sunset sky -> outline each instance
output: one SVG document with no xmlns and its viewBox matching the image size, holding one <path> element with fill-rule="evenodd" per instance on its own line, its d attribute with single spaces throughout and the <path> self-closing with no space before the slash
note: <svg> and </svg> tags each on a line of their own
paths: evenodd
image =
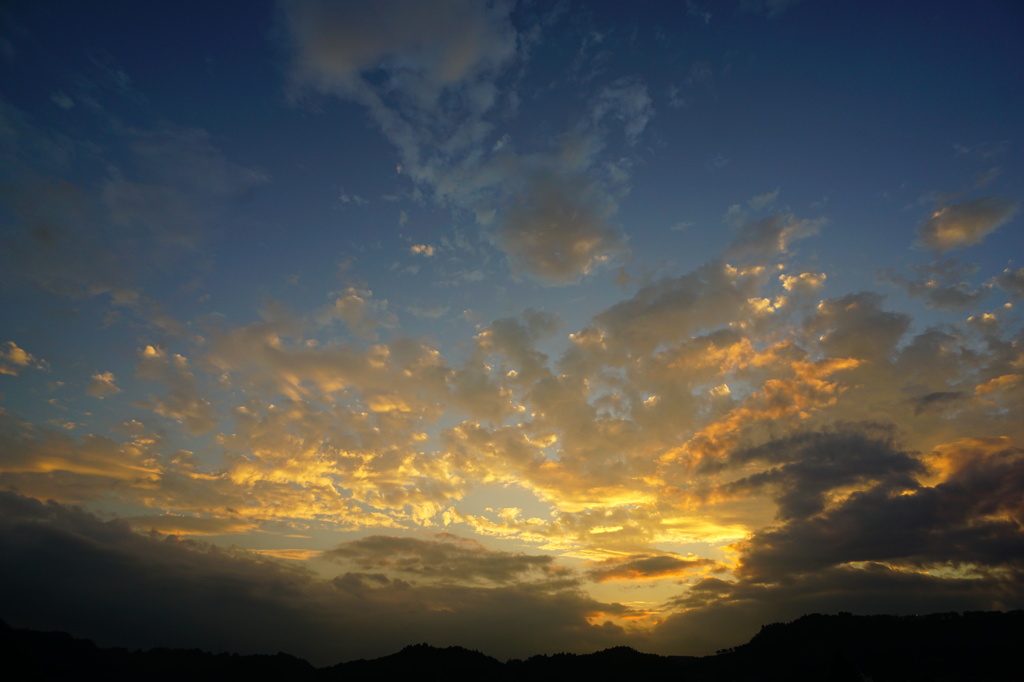
<svg viewBox="0 0 1024 682">
<path fill-rule="evenodd" d="M 35 1 L 0 8 L 0 618 L 12 626 L 63 630 L 110 645 L 292 653 L 319 665 L 391 653 L 412 642 L 466 646 L 500 658 L 626 645 L 661 654 L 705 654 L 746 641 L 763 624 L 811 612 L 906 613 L 1024 608 L 1024 5 L 1016 0 L 888 2 L 806 0 L 233 2 Z"/>
</svg>

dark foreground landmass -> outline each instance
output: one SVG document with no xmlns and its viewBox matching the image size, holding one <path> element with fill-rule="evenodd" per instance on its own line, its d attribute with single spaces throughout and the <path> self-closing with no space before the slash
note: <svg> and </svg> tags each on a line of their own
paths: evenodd
<svg viewBox="0 0 1024 682">
<path fill-rule="evenodd" d="M 747 643 L 706 657 L 664 656 L 642 653 L 625 646 L 584 655 L 552 654 L 505 662 L 460 647 L 438 648 L 423 644 L 409 646 L 397 653 L 373 660 L 358 660 L 319 669 L 289 654 L 263 655 L 212 654 L 197 650 L 159 649 L 144 651 L 100 647 L 66 634 L 13 629 L 0 622 L 0 648 L 8 680 L 78 680 L 82 679 L 133 680 L 231 679 L 246 680 L 384 680 L 407 675 L 422 680 L 563 680 L 581 677 L 587 680 L 618 680 L 640 674 L 681 682 L 778 680 L 889 681 L 985 680 L 994 681 L 1024 680 L 1024 611 L 952 613 L 912 616 L 807 615 L 792 622 L 767 624 Z"/>
</svg>

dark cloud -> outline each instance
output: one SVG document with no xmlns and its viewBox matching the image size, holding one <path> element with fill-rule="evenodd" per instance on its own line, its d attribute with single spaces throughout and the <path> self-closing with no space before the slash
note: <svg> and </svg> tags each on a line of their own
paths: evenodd
<svg viewBox="0 0 1024 682">
<path fill-rule="evenodd" d="M 764 529 L 739 544 L 743 552 L 739 574 L 755 582 L 769 582 L 854 562 L 886 562 L 923 567 L 944 566 L 975 566 L 981 571 L 1000 566 L 1018 571 L 1024 568 L 1024 536 L 1019 519 L 1024 518 L 1024 452 L 1010 447 L 984 456 L 965 445 L 944 467 L 950 470 L 944 481 L 932 487 L 894 487 L 887 480 L 849 496 L 846 500 L 815 517 L 793 518 L 780 527 Z"/>
<path fill-rule="evenodd" d="M 137 534 L 123 521 L 103 521 L 76 508 L 35 500 L 0 492 L 0 611 L 10 626 L 66 630 L 102 644 L 135 647 L 166 646 L 259 653 L 290 652 L 320 665 L 391 653 L 412 642 L 426 641 L 438 646 L 463 645 L 499 657 L 521 657 L 539 652 L 590 651 L 622 643 L 625 634 L 617 627 L 589 625 L 587 617 L 602 613 L 626 613 L 625 606 L 595 602 L 562 580 L 485 588 L 450 585 L 418 587 L 380 572 L 343 574 L 333 581 L 321 579 L 305 569 L 170 536 Z M 487 569 L 503 576 L 505 556 Z M 475 571 L 486 563 L 469 561 Z"/>
<path fill-rule="evenodd" d="M 966 393 L 959 391 L 939 391 L 929 393 L 913 400 L 915 416 L 931 411 L 941 411 L 955 406 L 961 403 L 969 397 Z"/>
<path fill-rule="evenodd" d="M 296 646 L 298 641 L 282 627 L 285 623 L 307 636 L 315 636 L 313 621 L 294 616 L 311 581 L 310 575 L 275 564 L 244 559 L 214 548 L 169 537 L 138 535 L 122 521 L 105 522 L 78 509 L 53 503 L 45 504 L 9 493 L 0 493 L 0 546 L 3 550 L 0 607 L 11 624 L 31 627 L 62 628 L 112 644 L 226 647 L 243 651 L 274 650 Z"/>
<path fill-rule="evenodd" d="M 547 555 L 529 555 L 489 550 L 477 542 L 442 533 L 433 540 L 422 540 L 417 538 L 376 535 L 345 543 L 324 553 L 324 557 L 343 562 L 352 562 L 363 570 L 379 569 L 420 578 L 462 583 L 483 580 L 499 583 L 528 579 L 536 575 L 549 576 L 559 573 L 553 565 L 554 557 Z"/>
<path fill-rule="evenodd" d="M 713 560 L 695 556 L 682 556 L 674 554 L 637 554 L 624 557 L 616 557 L 601 561 L 586 572 L 589 577 L 598 582 L 604 582 L 620 580 L 634 580 L 672 578 L 681 580 L 691 576 L 700 570 L 718 567 L 719 563 Z"/>
<path fill-rule="evenodd" d="M 240 518 L 220 518 L 205 516 L 188 516 L 177 514 L 164 514 L 129 517 L 124 519 L 132 528 L 155 531 L 165 534 L 201 536 L 242 533 L 255 530 L 257 523 Z"/>
<path fill-rule="evenodd" d="M 871 425 L 838 426 L 833 432 L 800 434 L 734 453 L 731 458 L 735 464 L 745 465 L 756 461 L 772 465 L 769 469 L 725 485 L 724 490 L 731 494 L 757 492 L 766 489 L 774 492 L 780 520 L 801 519 L 819 513 L 825 508 L 829 492 L 841 487 L 884 480 L 886 490 L 898 490 L 917 486 L 912 475 L 924 472 L 924 466 L 915 458 L 899 449 L 888 429 Z"/>
</svg>

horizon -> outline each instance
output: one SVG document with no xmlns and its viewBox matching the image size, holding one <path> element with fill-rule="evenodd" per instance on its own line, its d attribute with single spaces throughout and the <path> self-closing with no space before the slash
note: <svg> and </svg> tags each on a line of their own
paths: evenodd
<svg viewBox="0 0 1024 682">
<path fill-rule="evenodd" d="M 864 632 L 849 631 L 850 624 L 859 621 L 888 621 L 889 626 L 896 620 L 912 633 L 914 626 L 926 621 L 933 627 L 939 623 L 947 624 L 953 621 L 970 620 L 972 635 L 984 642 L 995 628 L 993 622 L 1002 619 L 1001 626 L 1013 626 L 1012 617 L 1024 617 L 1024 609 L 1011 611 L 953 612 L 905 615 L 879 614 L 857 615 L 847 612 L 832 614 L 815 613 L 805 614 L 791 621 L 762 624 L 758 632 L 748 640 L 732 647 L 724 648 L 703 656 L 668 655 L 645 652 L 628 645 L 616 645 L 591 652 L 575 653 L 562 651 L 543 654 L 536 654 L 521 658 L 498 659 L 476 649 L 469 649 L 460 645 L 436 646 L 427 642 L 407 643 L 398 650 L 373 659 L 358 658 L 320 666 L 313 666 L 309 662 L 286 651 L 278 651 L 274 653 L 240 654 L 259 656 L 285 656 L 308 664 L 316 670 L 341 666 L 347 663 L 375 663 L 385 659 L 392 659 L 411 650 L 428 650 L 432 652 L 448 652 L 455 650 L 484 657 L 503 665 L 528 662 L 537 658 L 580 657 L 585 658 L 612 652 L 624 652 L 667 659 L 700 659 L 725 658 L 746 649 L 758 642 L 764 651 L 764 636 L 778 640 L 780 633 L 791 632 L 784 639 L 793 642 L 792 633 L 797 631 L 797 626 L 813 620 L 819 625 L 822 620 L 834 624 L 838 621 L 843 621 L 845 636 L 854 635 L 853 639 L 835 640 L 843 643 L 847 655 L 855 652 L 858 647 L 857 637 L 863 637 Z M 28 629 L 12 628 L 0 618 L 0 629 L 31 635 L 58 635 L 62 637 L 59 641 L 51 637 L 48 641 L 50 647 L 67 646 L 67 641 L 62 638 L 70 633 L 59 631 L 41 631 Z M 914 659 L 907 657 L 907 652 L 898 646 L 896 650 L 884 651 L 885 655 L 892 656 L 903 665 L 914 665 Z M 138 647 L 133 653 L 147 654 L 163 651 L 191 653 L 197 650 L 173 649 L 156 647 L 148 649 Z M 1004 638 L 998 641 L 988 641 L 994 651 L 1007 656 L 1009 651 L 1002 651 L 1007 640 Z M 129 652 L 129 649 L 97 646 L 90 640 L 70 636 L 73 640 L 91 643 L 100 650 Z M 238 652 L 198 650 L 203 654 L 214 656 L 239 656 Z M 34 639 L 32 647 L 35 652 L 47 644 L 46 640 Z M 887 635 L 881 635 L 876 632 L 873 638 L 891 643 Z M 941 634 L 947 638 L 957 636 L 948 629 Z M 60 655 L 61 666 L 67 667 L 70 663 Z M 934 635 L 935 631 L 922 633 L 919 629 L 916 635 Z M 979 625 L 986 625 L 985 631 L 974 629 Z M 58 655 L 59 651 L 53 650 L 52 655 Z M 78 649 L 76 654 L 81 655 L 83 650 Z M 815 630 L 816 636 L 824 633 Z M 848 663 L 858 664 L 854 659 Z M 776 650 L 773 657 L 779 658 Z M 881 652 L 874 651 L 875 657 Z M 936 643 L 930 642 L 933 649 Z M 749 658 L 746 663 L 751 664 Z"/>
<path fill-rule="evenodd" d="M 499 659 L 626 646 L 658 655 L 705 655 L 747 641 L 763 625 L 812 613 L 905 614 L 1024 609 L 1024 241 L 1023 235 L 1024 5 L 1010 1 L 871 3 L 771 0 L 648 2 L 425 1 L 71 2 L 51 0 L 0 8 L 0 313 L 0 616 L 13 627 L 60 630 L 107 645 L 263 652 L 275 646 L 316 664 L 336 648 L 372 659 L 417 640 L 480 651 Z"/>
</svg>

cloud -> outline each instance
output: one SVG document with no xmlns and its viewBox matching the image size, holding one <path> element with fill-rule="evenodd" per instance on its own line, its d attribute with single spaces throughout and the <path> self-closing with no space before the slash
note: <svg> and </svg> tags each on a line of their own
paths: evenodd
<svg viewBox="0 0 1024 682">
<path fill-rule="evenodd" d="M 65 110 L 73 108 L 75 104 L 74 100 L 65 93 L 59 91 L 57 92 L 53 92 L 50 97 L 51 101 L 57 106 Z"/>
<path fill-rule="evenodd" d="M 1023 595 L 1014 577 L 985 579 L 937 576 L 895 569 L 876 563 L 867 563 L 861 566 L 847 566 L 828 569 L 796 579 L 788 578 L 773 584 L 732 581 L 711 577 L 695 584 L 687 593 L 676 600 L 678 612 L 670 616 L 654 630 L 652 640 L 659 646 L 671 645 L 701 655 L 709 655 L 724 647 L 731 647 L 754 636 L 763 624 L 794 619 L 810 613 L 850 612 L 860 615 L 886 614 L 909 615 L 925 613 L 1000 610 L 1008 603 L 1019 603 Z"/>
<path fill-rule="evenodd" d="M 67 181 L 35 179 L 32 174 L 26 174 L 32 180 L 23 180 L 17 191 L 8 193 L 3 197 L 15 217 L 11 237 L 3 245 L 11 270 L 28 283 L 46 291 L 72 298 L 108 295 L 119 305 L 133 305 L 139 300 L 139 293 L 133 286 L 123 252 L 116 252 L 99 235 L 109 234 L 109 226 L 97 201 L 82 188 Z"/>
<path fill-rule="evenodd" d="M 349 286 L 337 296 L 333 304 L 324 314 L 324 319 L 338 319 L 345 323 L 351 332 L 359 338 L 367 340 L 377 340 L 376 329 L 381 326 L 386 327 L 395 327 L 397 323 L 397 317 L 389 311 L 387 301 L 374 299 L 371 291 Z"/>
<path fill-rule="evenodd" d="M 169 333 L 181 332 L 179 324 L 142 292 L 168 272 L 200 271 L 205 263 L 202 255 L 211 226 L 224 208 L 269 179 L 262 173 L 230 161 L 213 143 L 205 130 L 161 124 L 148 129 L 129 127 L 110 117 L 90 136 L 69 137 L 33 127 L 30 117 L 0 102 L 0 114 L 11 126 L 0 153 L 15 172 L 2 198 L 12 215 L 10 235 L 0 246 L 8 268 L 23 282 L 57 295 L 74 299 L 109 298 L 110 305 L 133 313 L 146 322 Z M 81 184 L 76 164 L 97 164 L 103 169 L 93 185 Z"/>
<path fill-rule="evenodd" d="M 166 535 L 213 536 L 227 534 L 242 534 L 254 531 L 258 528 L 259 524 L 250 519 L 238 518 L 219 518 L 207 516 L 188 516 L 180 514 L 164 514 L 127 517 L 123 520 L 133 528 L 156 532 Z"/>
<path fill-rule="evenodd" d="M 691 272 L 675 278 L 667 278 L 643 287 L 631 298 L 611 306 L 594 317 L 595 328 L 607 336 L 603 342 L 609 350 L 639 354 L 649 353 L 661 344 L 730 322 L 741 317 L 750 299 L 767 280 L 767 271 L 763 268 L 736 268 L 720 261 L 712 261 Z"/>
<path fill-rule="evenodd" d="M 691 555 L 683 556 L 672 554 L 640 554 L 624 557 L 614 557 L 598 562 L 586 572 L 590 578 L 598 582 L 633 580 L 655 580 L 667 578 L 683 580 L 701 572 L 705 569 L 721 569 L 720 565 L 716 561 Z"/>
<path fill-rule="evenodd" d="M 715 73 L 710 63 L 706 61 L 694 61 L 690 66 L 686 81 L 687 85 L 703 84 L 709 86 L 714 85 L 715 77 Z"/>
<path fill-rule="evenodd" d="M 1004 156 L 1010 148 L 1010 141 L 1005 139 L 996 141 L 987 141 L 971 145 L 959 144 L 953 144 L 953 148 L 958 154 L 985 161 Z"/>
<path fill-rule="evenodd" d="M 980 242 L 990 233 L 1008 221 L 1018 211 L 1019 203 L 1003 196 L 993 195 L 986 197 L 944 206 L 937 209 L 918 229 L 918 240 L 923 246 L 939 251 L 947 251 L 966 247 Z"/>
<path fill-rule="evenodd" d="M 975 305 L 988 296 L 990 285 L 975 286 L 966 280 L 978 268 L 962 266 L 954 260 L 943 260 L 920 266 L 911 266 L 910 271 L 916 276 L 906 277 L 894 272 L 888 273 L 888 279 L 905 289 L 911 296 L 923 299 L 929 307 L 944 310 L 963 310 Z"/>
<path fill-rule="evenodd" d="M 405 309 L 415 317 L 422 319 L 438 319 L 443 317 L 449 310 L 449 306 L 435 306 L 426 308 L 417 306 L 410 306 Z"/>
<path fill-rule="evenodd" d="M 765 485 L 780 485 L 780 523 L 763 527 L 737 543 L 739 566 L 733 579 L 705 576 L 668 603 L 676 612 L 655 628 L 652 640 L 707 653 L 747 637 L 751 625 L 816 612 L 849 611 L 862 614 L 1005 609 L 1024 600 L 1021 584 L 1024 537 L 1015 519 L 1019 518 L 1024 484 L 1024 453 L 1007 439 L 962 439 L 939 446 L 925 457 L 902 450 L 891 440 L 878 438 L 877 426 L 851 424 L 831 433 L 802 434 L 733 454 L 742 463 L 764 456 L 766 463 L 790 462 L 764 471 L 761 480 Z M 783 498 L 811 482 L 811 487 L 796 499 L 814 501 L 810 507 L 790 504 Z M 875 473 L 858 482 L 848 477 L 862 466 Z M 906 475 L 932 479 L 933 485 L 918 484 Z"/>
<path fill-rule="evenodd" d="M 366 206 L 370 201 L 357 194 L 350 194 L 342 189 L 338 199 L 344 204 L 353 204 L 357 206 Z"/>
<path fill-rule="evenodd" d="M 595 122 L 599 122 L 607 116 L 612 116 L 623 122 L 625 136 L 628 144 L 635 144 L 649 121 L 654 115 L 652 101 L 643 82 L 627 79 L 621 79 L 604 88 L 599 94 L 597 103 L 592 112 L 592 117 Z"/>
<path fill-rule="evenodd" d="M 121 389 L 116 384 L 116 376 L 111 372 L 98 372 L 92 375 L 86 391 L 88 395 L 98 398 L 103 398 L 111 396 L 121 392 Z"/>
<path fill-rule="evenodd" d="M 741 0 L 739 7 L 740 11 L 758 14 L 763 14 L 770 18 L 774 18 L 786 11 L 803 0 Z"/>
<path fill-rule="evenodd" d="M 23 493 L 45 499 L 56 499 L 74 502 L 91 501 L 105 495 L 125 493 L 135 486 L 150 487 L 159 478 L 162 468 L 155 452 L 144 445 L 133 443 L 118 443 L 104 436 L 90 435 L 77 439 L 66 434 L 28 424 L 4 412 L 0 412 L 0 481 L 6 489 L 17 489 Z"/>
<path fill-rule="evenodd" d="M 600 265 L 610 262 L 625 253 L 625 240 L 608 222 L 614 206 L 607 203 L 599 189 L 585 177 L 542 172 L 528 180 L 524 194 L 517 195 L 502 215 L 497 233 L 497 242 L 509 258 L 513 268 L 551 284 L 573 284 Z"/>
<path fill-rule="evenodd" d="M 943 411 L 947 409 L 954 409 L 961 404 L 964 400 L 969 398 L 969 394 L 961 391 L 935 391 L 922 396 L 914 400 L 915 409 L 914 410 L 915 416 L 930 411 Z"/>
<path fill-rule="evenodd" d="M 889 562 L 898 565 L 926 568 L 945 565 L 963 567 L 983 575 L 991 568 L 1001 567 L 1017 571 L 1024 570 L 1024 535 L 1015 520 L 1024 510 L 1024 453 L 1017 448 L 979 445 L 969 441 L 952 444 L 936 452 L 947 472 L 937 486 L 907 486 L 905 481 L 895 488 L 885 480 L 862 491 L 852 493 L 846 500 L 819 515 L 794 518 L 781 527 L 762 530 L 743 542 L 740 575 L 762 582 L 774 582 L 782 577 L 855 562 Z"/>
<path fill-rule="evenodd" d="M 705 25 L 709 24 L 712 17 L 712 13 L 705 10 L 693 0 L 687 0 L 687 12 L 688 16 L 695 17 L 703 21 Z"/>
<path fill-rule="evenodd" d="M 1014 270 L 1011 268 L 1006 268 L 1001 274 L 994 278 L 993 283 L 1001 289 L 1005 291 L 1015 298 L 1019 299 L 1024 297 L 1024 267 Z"/>
<path fill-rule="evenodd" d="M 533 384 L 536 380 L 550 376 L 548 365 L 548 356 L 537 350 L 536 345 L 542 340 L 552 335 L 562 325 L 562 320 L 554 314 L 528 309 L 521 314 L 520 319 L 512 318 L 501 318 L 494 321 L 476 336 L 477 347 L 481 353 L 500 353 L 510 362 L 515 374 L 513 383 Z M 502 371 L 508 376 L 508 367 L 502 367 Z"/>
<path fill-rule="evenodd" d="M 726 484 L 725 489 L 727 493 L 745 495 L 766 488 L 774 493 L 778 506 L 778 518 L 783 520 L 805 518 L 822 512 L 828 504 L 829 494 L 834 490 L 884 481 L 890 491 L 916 487 L 914 475 L 924 472 L 925 468 L 918 460 L 899 450 L 886 430 L 870 425 L 839 425 L 834 432 L 800 434 L 773 440 L 757 447 L 735 451 L 730 456 L 734 463 L 745 464 L 760 461 L 770 465 L 768 469 Z"/>
<path fill-rule="evenodd" d="M 212 197 L 237 197 L 268 181 L 269 177 L 257 169 L 248 168 L 230 160 L 215 146 L 209 133 L 202 129 L 163 124 L 152 129 L 125 128 L 121 130 L 127 150 L 151 178 L 162 186 L 178 188 L 184 193 L 201 198 Z"/>
<path fill-rule="evenodd" d="M 140 351 L 136 371 L 139 377 L 163 383 L 169 387 L 169 392 L 164 396 L 140 402 L 141 406 L 150 408 L 159 415 L 182 423 L 190 434 L 196 435 L 208 432 L 217 425 L 218 419 L 210 402 L 200 394 L 199 386 L 186 358 L 179 354 L 169 354 L 161 348 L 148 345 Z"/>
<path fill-rule="evenodd" d="M 830 234 L 818 250 L 803 247 L 827 223 L 791 212 L 768 184 L 741 196 L 725 216 L 728 235 L 680 229 L 657 245 L 637 235 L 636 255 L 662 259 L 615 273 L 632 256 L 626 228 L 668 227 L 672 214 L 707 224 L 707 206 L 736 165 L 715 157 L 717 180 L 666 198 L 655 182 L 633 197 L 634 181 L 666 167 L 656 158 L 685 142 L 668 133 L 694 116 L 662 121 L 653 102 L 673 80 L 637 78 L 602 56 L 645 36 L 620 27 L 602 34 L 590 15 L 502 0 L 350 3 L 311 0 L 278 7 L 295 116 L 320 115 L 315 99 L 369 122 L 393 151 L 381 183 L 346 188 L 316 169 L 275 161 L 278 168 L 323 179 L 321 202 L 293 202 L 296 211 L 340 210 L 384 231 L 317 265 L 306 261 L 278 302 L 249 315 L 245 302 L 268 296 L 297 269 L 292 259 L 265 257 L 276 245 L 310 249 L 281 231 L 264 197 L 242 206 L 270 177 L 231 158 L 205 129 L 135 121 L 154 109 L 136 97 L 130 126 L 76 90 L 68 110 L 55 84 L 35 100 L 68 135 L 36 129 L 32 117 L 0 102 L 0 169 L 14 180 L 4 189 L 4 265 L 21 312 L 0 350 L 0 373 L 19 373 L 0 417 L 0 488 L 127 516 L 114 524 L 72 508 L 0 495 L 0 590 L 25 624 L 49 615 L 118 643 L 289 648 L 325 659 L 386 653 L 411 641 L 460 644 L 507 656 L 649 641 L 676 653 L 705 634 L 737 644 L 742 628 L 824 607 L 1017 607 L 1021 601 L 1020 477 L 1024 386 L 1020 324 L 1013 305 L 960 315 L 908 314 L 876 293 L 841 289 L 867 275 Z M 957 310 L 1024 295 L 1024 270 L 1000 260 L 994 273 L 938 259 L 890 276 L 910 306 Z M 995 196 L 969 201 L 947 195 L 920 232 L 921 243 L 943 252 L 975 242 L 1017 215 L 1018 200 Z M 648 24 L 652 44 L 687 95 L 734 82 L 750 64 L 679 56 L 671 31 Z M 59 358 L 65 372 L 89 368 L 91 401 L 27 370 L 56 352 L 30 334 L 67 325 L 84 330 Z M 335 548 L 301 568 L 159 533 L 257 545 L 267 558 L 303 557 L 329 536 Z M 253 271 L 262 285 L 237 287 L 237 264 L 257 254 L 287 272 Z M 710 15 L 700 0 L 676 6 L 685 27 L 702 33 Z M 714 156 L 716 141 L 695 136 L 675 176 L 687 177 L 686 163 Z M 137 353 L 132 377 L 117 363 L 82 356 L 123 351 L 125 332 Z M 585 589 L 648 601 L 635 609 L 586 596 Z M 695 203 L 642 216 L 650 196 Z M 585 282 L 594 290 L 538 293 L 538 286 Z M 793 3 L 761 1 L 747 7 L 772 16 Z M 106 311 L 141 318 L 99 326 L 93 317 Z M 189 317 L 177 323 L 158 309 L 155 297 Z M 829 204 L 846 225 L 849 196 Z M 989 170 L 975 186 L 1009 181 Z M 701 256 L 701 248 L 725 242 L 724 253 Z M 14 417 L 27 409 L 48 428 Z M 545 310 L 520 308 L 533 293 Z M 238 142 L 252 129 L 219 132 Z M 561 71 L 551 57 L 578 61 Z M 383 277 L 381 290 L 361 278 Z"/>
<path fill-rule="evenodd" d="M 815 314 L 804 323 L 805 332 L 815 335 L 822 348 L 832 357 L 850 357 L 876 361 L 888 358 L 910 325 L 910 317 L 904 314 L 885 311 L 881 308 L 882 296 L 868 291 L 822 301 L 818 306 Z"/>
<path fill-rule="evenodd" d="M 817 234 L 826 221 L 822 218 L 812 220 L 795 218 L 792 214 L 776 214 L 763 219 L 743 223 L 737 235 L 726 251 L 727 258 L 771 258 L 788 252 L 790 246 L 794 241 Z M 754 202 L 760 201 L 764 197 L 755 197 Z"/>
<path fill-rule="evenodd" d="M 20 369 L 27 367 L 31 364 L 38 362 L 35 357 L 11 341 L 6 341 L 0 347 L 0 374 L 4 374 L 17 376 Z"/>
<path fill-rule="evenodd" d="M 217 373 L 218 395 L 245 395 L 218 414 L 226 429 L 216 437 L 222 465 L 205 469 L 161 459 L 156 478 L 117 488 L 118 499 L 159 504 L 170 513 L 163 527 L 192 532 L 234 524 L 326 524 L 336 528 L 404 529 L 461 523 L 481 533 L 539 543 L 549 549 L 615 548 L 629 556 L 658 556 L 654 542 L 733 541 L 768 523 L 775 511 L 781 521 L 826 512 L 853 491 L 916 472 L 914 460 L 879 441 L 822 426 L 839 417 L 853 419 L 915 417 L 924 433 L 942 404 L 964 408 L 962 426 L 996 396 L 1003 405 L 1018 393 L 1009 354 L 1000 360 L 956 351 L 966 340 L 933 330 L 905 340 L 910 318 L 884 310 L 878 295 L 860 294 L 822 301 L 792 330 L 787 308 L 750 317 L 772 291 L 817 291 L 824 272 L 789 277 L 765 266 L 735 267 L 715 260 L 685 275 L 655 280 L 624 301 L 596 314 L 585 328 L 570 336 L 569 350 L 556 360 L 540 350 L 562 323 L 555 315 L 531 310 L 478 327 L 469 356 L 454 366 L 427 342 L 402 338 L 362 345 L 317 341 L 324 316 L 296 317 L 270 307 L 261 323 L 212 331 L 194 365 Z M 166 384 L 169 393 L 138 403 L 188 426 L 186 407 L 211 390 L 184 357 L 152 345 L 140 354 L 138 377 Z M 514 484 L 555 516 L 534 512 L 510 518 L 468 512 L 461 504 L 480 485 Z M 696 508 L 721 510 L 728 520 L 719 522 L 692 516 Z M 965 398 L 947 403 L 926 396 L 945 391 Z M 370 293 L 353 287 L 350 293 L 366 303 Z M 381 567 L 353 564 L 352 570 L 375 572 Z M 428 433 L 434 428 L 443 433 L 435 445 Z M 852 454 L 829 460 L 828 452 Z M 171 401 L 177 386 L 182 401 Z"/>
<path fill-rule="evenodd" d="M 576 284 L 586 274 L 626 253 L 625 239 L 610 222 L 628 188 L 630 158 L 599 159 L 596 154 L 606 146 L 606 121 L 620 122 L 627 147 L 633 145 L 654 113 L 645 84 L 632 79 L 616 80 L 595 94 L 589 115 L 582 115 L 548 148 L 525 153 L 516 150 L 507 134 L 495 141 L 493 111 L 501 100 L 511 105 L 516 93 L 499 87 L 502 73 L 517 55 L 517 34 L 509 20 L 510 4 L 454 1 L 429 9 L 400 2 L 375 3 L 373 11 L 326 3 L 292 3 L 286 6 L 288 31 L 295 50 L 293 85 L 299 91 L 309 88 L 351 99 L 365 106 L 386 138 L 400 151 L 401 172 L 439 204 L 466 210 L 507 258 L 511 270 L 546 285 Z M 444 97 L 446 106 L 435 106 Z"/>
<path fill-rule="evenodd" d="M 811 293 L 819 290 L 823 287 L 827 277 L 826 273 L 803 272 L 798 275 L 792 275 L 780 274 L 779 279 L 786 291 L 794 292 Z"/>
<path fill-rule="evenodd" d="M 164 646 L 253 653 L 272 653 L 283 650 L 321 665 L 390 654 L 411 642 L 428 641 L 437 646 L 462 645 L 499 657 L 524 657 L 538 652 L 591 651 L 622 642 L 623 631 L 588 623 L 592 614 L 626 612 L 621 605 L 601 603 L 582 595 L 574 585 L 558 581 L 536 584 L 465 587 L 455 585 L 419 586 L 379 573 L 350 572 L 325 580 L 299 566 L 157 534 L 136 534 L 122 521 L 105 522 L 81 510 L 0 491 L 0 600 L 5 606 L 5 620 L 14 627 L 63 630 L 94 639 L 101 645 L 135 647 Z M 487 570 L 504 571 L 501 558 Z M 478 569 L 486 564 L 469 560 Z"/>
<path fill-rule="evenodd" d="M 781 188 L 777 188 L 773 191 L 764 193 L 751 198 L 748 203 L 753 211 L 758 212 L 762 211 L 774 204 L 778 197 Z"/>
<path fill-rule="evenodd" d="M 406 537 L 372 536 L 345 543 L 323 553 L 323 557 L 344 563 L 350 562 L 362 570 L 389 571 L 424 580 L 436 580 L 448 583 L 475 583 L 482 580 L 494 583 L 508 583 L 538 577 L 550 577 L 566 573 L 555 569 L 553 556 L 547 555 L 530 555 L 489 550 L 478 542 L 447 534 L 439 534 L 432 541 Z"/>
<path fill-rule="evenodd" d="M 482 72 L 499 68 L 515 53 L 516 35 L 508 19 L 509 4 L 453 0 L 429 6 L 395 0 L 376 2 L 370 7 L 312 0 L 305 2 L 286 2 L 285 7 L 286 22 L 296 51 L 293 77 L 300 84 L 308 83 L 319 89 L 351 92 L 360 89 L 360 81 L 372 72 L 383 73 L 393 84 L 416 96 L 420 106 L 431 107 L 442 89 L 472 80 Z"/>
</svg>

